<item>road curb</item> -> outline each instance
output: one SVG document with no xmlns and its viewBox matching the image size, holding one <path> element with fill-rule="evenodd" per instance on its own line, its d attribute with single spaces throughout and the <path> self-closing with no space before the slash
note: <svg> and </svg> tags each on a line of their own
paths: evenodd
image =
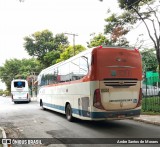
<svg viewBox="0 0 160 147">
<path fill-rule="evenodd" d="M 160 126 L 160 122 L 147 120 L 146 119 L 134 118 L 133 120 L 146 123 L 151 124 L 157 125 Z"/>
<path fill-rule="evenodd" d="M 2 134 L 2 138 L 6 139 L 4 138 L 6 138 L 6 134 L 4 129 L 1 127 L 0 126 L 0 130 Z M 3 144 L 2 147 L 8 147 L 8 145 L 7 144 Z"/>
</svg>

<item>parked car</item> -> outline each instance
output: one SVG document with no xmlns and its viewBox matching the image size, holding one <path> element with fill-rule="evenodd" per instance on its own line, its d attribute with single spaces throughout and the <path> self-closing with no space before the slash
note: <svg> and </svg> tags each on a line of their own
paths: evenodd
<svg viewBox="0 0 160 147">
<path fill-rule="evenodd" d="M 159 95 L 160 97 L 160 88 L 156 87 L 157 86 L 145 85 L 143 83 L 142 88 L 142 97 L 149 96 L 155 96 Z"/>
</svg>

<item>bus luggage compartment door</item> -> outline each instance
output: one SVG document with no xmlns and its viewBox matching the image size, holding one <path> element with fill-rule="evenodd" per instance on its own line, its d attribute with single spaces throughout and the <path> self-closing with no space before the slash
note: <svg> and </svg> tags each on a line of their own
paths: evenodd
<svg viewBox="0 0 160 147">
<path fill-rule="evenodd" d="M 78 104 L 79 114 L 80 116 L 89 117 L 90 115 L 90 113 L 88 109 L 89 109 L 89 97 L 83 97 L 78 99 Z"/>
<path fill-rule="evenodd" d="M 108 81 L 102 81 L 101 80 L 100 85 L 101 101 L 102 105 L 105 110 L 119 110 L 128 109 L 132 109 L 136 107 L 138 102 L 139 96 L 140 83 L 137 81 L 112 81 L 114 82 Z"/>
</svg>

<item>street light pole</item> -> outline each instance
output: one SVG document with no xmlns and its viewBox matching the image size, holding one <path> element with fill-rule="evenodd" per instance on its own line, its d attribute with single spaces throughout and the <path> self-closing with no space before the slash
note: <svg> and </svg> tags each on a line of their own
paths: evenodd
<svg viewBox="0 0 160 147">
<path fill-rule="evenodd" d="M 79 36 L 77 34 L 71 33 L 63 33 L 65 34 L 74 36 L 73 37 L 73 44 L 74 56 L 75 54 L 75 36 Z"/>
</svg>

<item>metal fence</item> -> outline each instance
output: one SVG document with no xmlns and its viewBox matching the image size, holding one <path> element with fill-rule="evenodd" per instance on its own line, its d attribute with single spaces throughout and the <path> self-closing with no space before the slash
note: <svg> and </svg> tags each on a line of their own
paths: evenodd
<svg viewBox="0 0 160 147">
<path fill-rule="evenodd" d="M 150 72 L 146 72 L 144 78 L 142 86 L 142 107 L 143 111 L 148 112 L 160 112 L 160 86 L 159 75 L 158 73 L 149 71 Z"/>
</svg>

